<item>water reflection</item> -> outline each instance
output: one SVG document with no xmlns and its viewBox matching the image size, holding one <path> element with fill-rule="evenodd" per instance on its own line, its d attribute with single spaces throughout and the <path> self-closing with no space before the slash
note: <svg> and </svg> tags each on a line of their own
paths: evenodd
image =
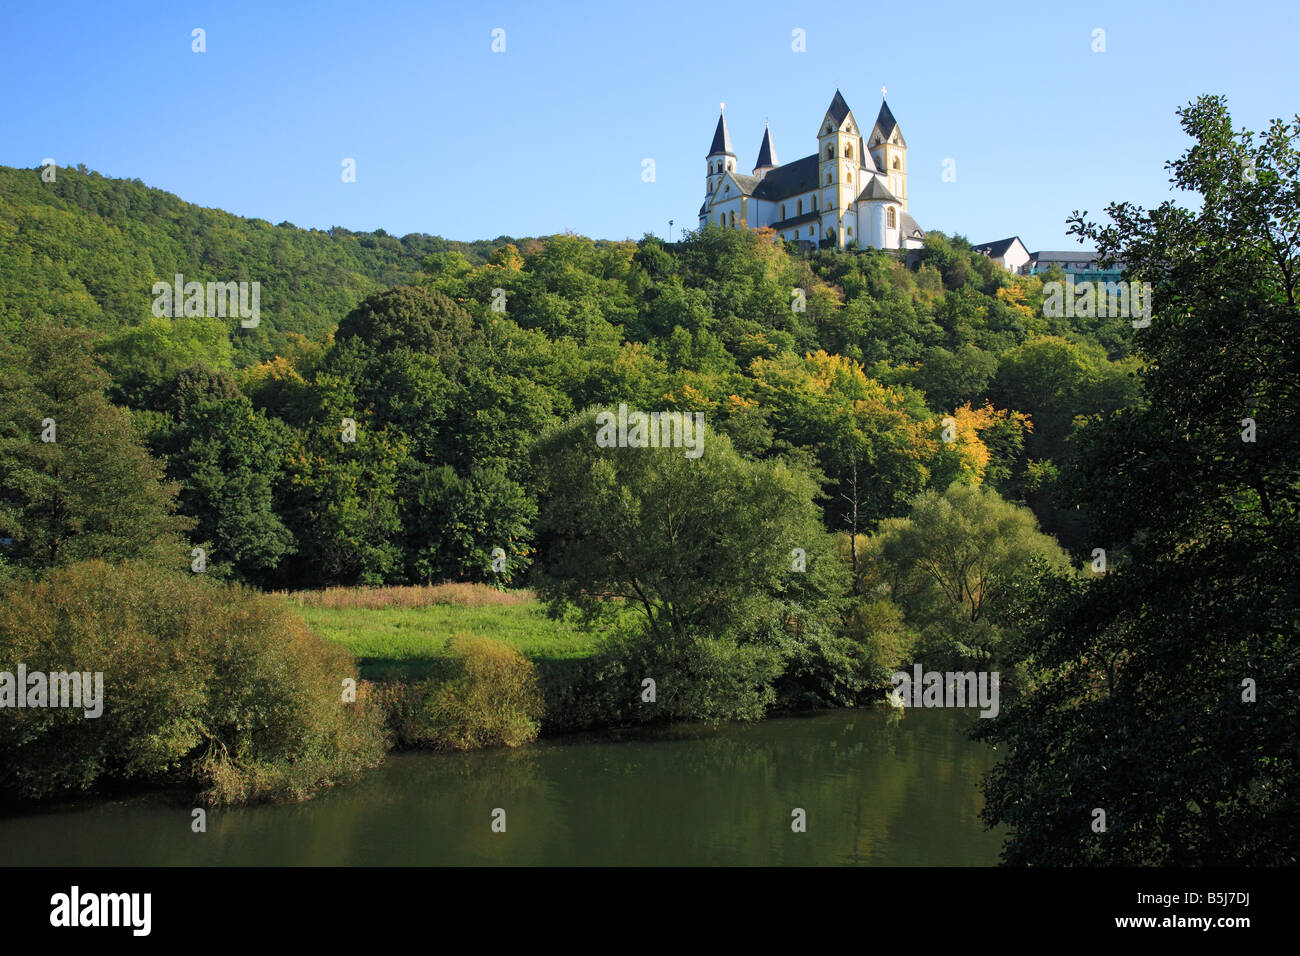
<svg viewBox="0 0 1300 956">
<path fill-rule="evenodd" d="M 978 777 L 994 763 L 992 751 L 965 738 L 972 713 L 910 709 L 901 720 L 887 710 L 838 712 L 719 728 L 677 728 L 647 735 L 609 734 L 562 739 L 515 750 L 458 755 L 398 754 L 354 785 L 335 789 L 306 804 L 208 812 L 208 833 L 190 832 L 190 804 L 155 795 L 0 820 L 0 865 L 414 865 L 463 864 L 860 865 L 986 865 L 996 862 L 1000 837 L 981 829 Z M 791 810 L 806 810 L 807 833 L 791 833 Z M 493 809 L 506 810 L 506 833 L 490 831 Z"/>
</svg>

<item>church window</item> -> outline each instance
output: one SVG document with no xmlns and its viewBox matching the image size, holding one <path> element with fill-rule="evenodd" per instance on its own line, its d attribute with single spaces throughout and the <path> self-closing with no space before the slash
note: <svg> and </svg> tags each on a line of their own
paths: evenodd
<svg viewBox="0 0 1300 956">
<path fill-rule="evenodd" d="M 896 225 L 895 209 L 892 206 L 887 209 L 887 226 L 893 229 Z"/>
<path fill-rule="evenodd" d="M 846 146 L 845 154 L 846 158 L 853 159 L 853 149 L 851 144 Z"/>
<path fill-rule="evenodd" d="M 779 218 L 783 220 L 786 218 L 786 208 L 784 204 L 781 204 L 780 209 L 780 214 Z"/>
<path fill-rule="evenodd" d="M 803 213 L 803 200 L 800 198 L 797 202 L 797 215 L 801 216 Z"/>
<path fill-rule="evenodd" d="M 799 237 L 799 229 L 794 230 L 794 237 L 797 241 Z"/>
<path fill-rule="evenodd" d="M 850 239 L 853 235 L 852 231 L 852 227 L 851 226 L 847 228 L 847 235 Z"/>
<path fill-rule="evenodd" d="M 851 171 L 847 171 L 846 174 L 848 184 L 852 184 L 853 180 Z"/>
<path fill-rule="evenodd" d="M 832 175 L 828 172 L 826 175 L 826 185 L 830 185 L 832 180 Z"/>
<path fill-rule="evenodd" d="M 900 168 L 900 164 L 899 160 L 896 156 L 893 160 L 893 168 L 897 170 Z"/>
<path fill-rule="evenodd" d="M 734 229 L 736 225 L 735 213 L 733 210 L 730 214 L 730 226 Z"/>
</svg>

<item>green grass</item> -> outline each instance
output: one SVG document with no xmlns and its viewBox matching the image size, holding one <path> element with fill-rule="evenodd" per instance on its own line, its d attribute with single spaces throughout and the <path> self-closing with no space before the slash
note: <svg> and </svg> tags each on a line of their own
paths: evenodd
<svg viewBox="0 0 1300 956">
<path fill-rule="evenodd" d="M 448 641 L 457 634 L 466 632 L 498 641 L 518 650 L 542 667 L 589 656 L 595 651 L 599 635 L 547 617 L 540 602 L 529 600 L 524 603 L 473 607 L 454 604 L 437 604 L 421 607 L 396 606 L 376 608 L 305 606 L 297 608 L 311 626 L 324 637 L 345 646 L 358 660 L 362 677 L 371 680 L 413 679 L 425 676 L 434 660 L 446 654 Z"/>
</svg>

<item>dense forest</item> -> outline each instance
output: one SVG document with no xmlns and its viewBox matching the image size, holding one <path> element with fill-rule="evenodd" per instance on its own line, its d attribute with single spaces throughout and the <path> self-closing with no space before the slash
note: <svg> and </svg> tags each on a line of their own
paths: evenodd
<svg viewBox="0 0 1300 956">
<path fill-rule="evenodd" d="M 216 209 L 202 208 L 136 180 L 110 179 L 82 166 L 58 169 L 48 183 L 37 170 L 0 168 L 0 316 L 8 324 L 27 317 L 56 314 L 78 325 L 115 333 L 150 319 L 152 298 L 139 292 L 178 273 L 197 281 L 259 281 L 266 325 L 232 339 L 232 358 L 241 365 L 270 358 L 284 349 L 289 332 L 319 340 L 367 293 L 416 280 L 427 255 L 455 250 L 472 263 L 482 264 L 494 248 L 516 240 L 506 235 L 490 241 L 464 242 L 413 234 L 397 239 L 382 231 L 361 234 L 337 226 L 326 232 L 235 216 Z M 216 330 L 191 331 L 190 339 Z"/>
<path fill-rule="evenodd" d="M 132 409 L 135 425 L 181 487 L 181 511 L 197 519 L 195 542 L 208 546 L 215 569 L 261 585 L 294 586 L 490 577 L 493 546 L 512 553 L 510 580 L 530 563 L 537 483 L 525 452 L 547 428 L 589 405 L 625 403 L 647 409 L 698 411 L 751 457 L 798 456 L 830 478 L 825 516 L 834 530 L 866 532 L 882 518 L 901 516 L 916 493 L 964 474 L 1032 507 L 1045 528 L 1079 551 L 1081 520 L 1053 498 L 1076 419 L 1128 406 L 1138 395 L 1124 318 L 1043 319 L 1042 280 L 1011 276 L 955 238 L 932 234 L 912 269 L 887 252 L 825 250 L 808 259 L 795 256 L 763 233 L 707 230 L 670 247 L 654 238 L 612 244 L 569 235 L 520 242 L 458 243 L 432 237 L 307 231 L 195 207 L 139 184 L 61 169 L 55 183 L 42 183 L 38 169 L 0 171 L 0 313 L 11 336 L 28 320 L 50 318 L 98 332 L 93 346 L 112 378 L 106 391 L 115 404 Z M 249 330 L 232 318 L 154 318 L 151 285 L 177 273 L 189 281 L 259 281 L 262 292 L 261 324 Z M 357 422 L 359 439 L 348 447 L 336 435 L 345 416 Z M 943 417 L 953 416 L 957 441 L 942 442 Z"/>
<path fill-rule="evenodd" d="M 0 580 L 18 584 L 89 559 L 147 561 L 263 589 L 465 581 L 537 587 L 556 612 L 638 620 L 547 703 L 578 727 L 636 720 L 621 680 L 652 671 L 677 691 L 657 713 L 682 719 L 758 717 L 771 707 L 857 703 L 874 698 L 901 662 L 997 669 L 1021 698 L 983 732 L 1011 750 L 992 780 L 988 818 L 1016 829 L 1006 857 L 1017 862 L 1181 862 L 1295 858 L 1295 714 L 1296 384 L 1297 169 L 1294 126 L 1275 124 L 1262 145 L 1233 134 L 1223 101 L 1208 96 L 1179 114 L 1196 147 L 1173 165 L 1178 186 L 1200 197 L 1203 209 L 1111 207 L 1106 228 L 1077 217 L 1073 229 L 1156 291 L 1150 329 L 1118 316 L 1049 317 L 1043 286 L 1064 276 L 1012 276 L 957 236 L 930 233 L 914 256 L 855 248 L 799 254 L 768 232 L 707 227 L 678 241 L 601 242 L 574 235 L 474 243 L 274 226 L 192 206 L 145 186 L 63 169 L 51 184 L 36 170 L 0 170 L 0 538 Z M 634 410 L 703 413 L 706 451 L 700 458 L 597 446 L 596 413 L 623 404 Z M 264 315 L 253 330 L 233 318 L 156 318 L 151 287 L 177 272 L 194 281 L 259 281 Z M 1095 805 L 1118 806 L 1114 839 L 1090 840 L 1087 815 Z M 1245 678 L 1271 688 L 1249 712 L 1239 691 Z"/>
</svg>

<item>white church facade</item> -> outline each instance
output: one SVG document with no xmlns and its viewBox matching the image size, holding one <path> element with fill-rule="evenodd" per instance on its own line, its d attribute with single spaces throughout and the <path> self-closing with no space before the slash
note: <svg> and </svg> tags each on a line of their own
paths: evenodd
<svg viewBox="0 0 1300 956">
<path fill-rule="evenodd" d="M 861 128 L 838 89 L 819 127 L 816 154 L 779 166 L 769 128 L 765 130 L 752 174 L 739 173 L 724 115 L 720 115 L 707 159 L 706 196 L 698 217 L 701 228 L 711 223 L 730 228 L 773 228 L 783 239 L 820 244 L 828 239 L 842 249 L 855 242 L 861 248 L 908 249 L 921 247 L 924 234 L 908 212 L 906 142 L 885 101 L 871 129 Z"/>
</svg>

